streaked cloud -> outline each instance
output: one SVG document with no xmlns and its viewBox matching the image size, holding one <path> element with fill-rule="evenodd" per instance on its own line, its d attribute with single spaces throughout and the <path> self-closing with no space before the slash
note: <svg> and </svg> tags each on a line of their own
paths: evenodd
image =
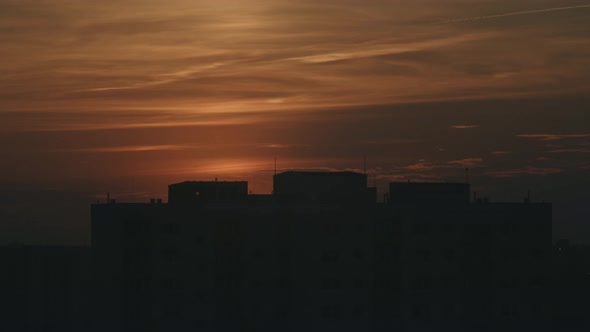
<svg viewBox="0 0 590 332">
<path fill-rule="evenodd" d="M 69 152 L 92 153 L 123 153 L 136 152 L 155 151 L 178 150 L 183 150 L 195 148 L 190 146 L 184 145 L 144 145 L 140 146 L 125 146 L 103 147 L 80 148 L 64 149 L 57 149 L 53 151 L 58 152 Z"/>
<path fill-rule="evenodd" d="M 546 152 L 550 153 L 590 153 L 590 149 L 558 149 L 556 150 L 552 150 Z"/>
<path fill-rule="evenodd" d="M 529 167 L 514 169 L 498 170 L 494 170 L 486 171 L 485 174 L 493 177 L 500 178 L 509 178 L 519 176 L 529 175 L 534 176 L 542 176 L 559 173 L 563 172 L 563 169 L 557 168 L 546 168 L 529 166 Z"/>
<path fill-rule="evenodd" d="M 448 162 L 448 164 L 456 166 L 467 167 L 479 167 L 483 160 L 482 158 L 466 158 L 459 160 L 455 160 Z"/>
<path fill-rule="evenodd" d="M 451 128 L 458 129 L 470 129 L 477 128 L 480 126 L 478 125 L 455 125 L 451 126 Z"/>
<path fill-rule="evenodd" d="M 455 168 L 462 167 L 460 168 L 471 167 L 479 167 L 483 161 L 483 158 L 463 158 L 465 159 L 454 160 L 446 162 L 436 161 L 423 161 L 403 167 L 403 169 L 409 170 L 420 171 L 429 171 L 439 169 L 444 169 Z"/>
<path fill-rule="evenodd" d="M 426 171 L 424 170 L 430 171 L 436 169 L 444 168 L 448 168 L 449 167 L 447 164 L 438 162 L 428 162 L 422 161 L 417 163 L 405 166 L 403 169 L 414 171 Z"/>
<path fill-rule="evenodd" d="M 489 15 L 479 16 L 464 18 L 449 20 L 438 23 L 440 24 L 444 24 L 465 22 L 472 21 L 484 20 L 514 16 L 527 15 L 552 12 L 561 11 L 590 8 L 590 4 L 585 4 L 581 5 L 560 7 L 546 8 L 540 9 L 511 12 L 493 15 Z"/>
<path fill-rule="evenodd" d="M 544 141 L 552 141 L 565 139 L 572 138 L 585 138 L 590 137 L 590 134 L 521 134 L 516 136 L 523 138 L 529 138 L 536 139 Z"/>
</svg>

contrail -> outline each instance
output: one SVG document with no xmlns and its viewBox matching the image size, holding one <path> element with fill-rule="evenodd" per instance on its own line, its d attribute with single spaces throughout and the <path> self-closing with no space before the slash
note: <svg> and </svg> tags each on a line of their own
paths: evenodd
<svg viewBox="0 0 590 332">
<path fill-rule="evenodd" d="M 542 9 L 513 12 L 506 13 L 493 15 L 489 15 L 474 17 L 458 19 L 450 20 L 439 22 L 436 24 L 444 24 L 464 22 L 471 21 L 482 20 L 520 15 L 524 15 L 540 13 L 569 10 L 583 8 L 590 8 L 590 4 L 586 4 L 584 5 L 571 6 L 563 7 L 558 7 Z"/>
</svg>

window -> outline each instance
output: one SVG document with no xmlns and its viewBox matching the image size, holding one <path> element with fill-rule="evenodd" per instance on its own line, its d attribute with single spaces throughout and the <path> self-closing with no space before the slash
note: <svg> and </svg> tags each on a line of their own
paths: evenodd
<svg viewBox="0 0 590 332">
<path fill-rule="evenodd" d="M 542 258 L 543 254 L 543 251 L 539 248 L 534 248 L 531 250 L 531 254 L 534 259 L 538 259 Z"/>
<path fill-rule="evenodd" d="M 180 258 L 180 251 L 176 245 L 170 243 L 168 244 L 163 246 L 161 252 L 164 259 L 170 260 L 174 260 Z"/>
<path fill-rule="evenodd" d="M 169 235 L 173 235 L 181 233 L 180 232 L 180 226 L 179 224 L 171 223 L 166 223 L 162 225 L 162 233 Z"/>
<path fill-rule="evenodd" d="M 429 233 L 430 229 L 430 225 L 421 223 L 418 223 L 413 225 L 413 230 L 414 234 L 419 235 L 425 235 Z"/>
<path fill-rule="evenodd" d="M 288 288 L 290 283 L 288 278 L 286 277 L 278 277 L 280 278 L 276 279 L 276 284 L 277 288 L 283 289 L 287 289 Z"/>
<path fill-rule="evenodd" d="M 415 289 L 423 290 L 430 289 L 431 287 L 431 278 L 425 276 L 423 277 L 419 277 L 415 279 L 414 278 L 413 285 Z"/>
<path fill-rule="evenodd" d="M 422 249 L 420 251 L 419 249 L 416 253 L 418 259 L 424 262 L 430 262 L 431 258 L 430 250 Z"/>
<path fill-rule="evenodd" d="M 201 234 L 197 234 L 194 239 L 195 240 L 195 244 L 199 246 L 205 243 L 207 239 L 207 234 L 203 233 Z"/>
<path fill-rule="evenodd" d="M 506 248 L 502 249 L 501 257 L 502 259 L 507 261 L 510 260 L 516 260 L 519 258 L 520 254 L 520 250 L 517 248 L 512 247 L 510 248 Z"/>
<path fill-rule="evenodd" d="M 502 315 L 507 318 L 517 318 L 518 316 L 518 305 L 513 303 L 506 303 L 501 306 L 500 310 Z"/>
<path fill-rule="evenodd" d="M 160 280 L 160 284 L 161 288 L 169 291 L 173 291 L 178 290 L 182 288 L 182 284 L 181 280 L 173 278 L 165 278 Z"/>
<path fill-rule="evenodd" d="M 454 231 L 454 225 L 452 224 L 444 224 L 442 228 L 443 228 L 443 231 L 449 233 Z"/>
<path fill-rule="evenodd" d="M 452 248 L 446 248 L 443 253 L 444 257 L 447 262 L 451 262 L 455 260 L 455 250 Z"/>
<path fill-rule="evenodd" d="M 517 230 L 517 228 L 515 224 L 511 223 L 503 223 L 500 227 L 501 234 L 508 235 L 514 234 Z"/>
<path fill-rule="evenodd" d="M 277 260 L 280 262 L 278 263 L 289 261 L 291 257 L 289 250 L 283 249 L 281 249 L 277 251 Z"/>
<path fill-rule="evenodd" d="M 365 259 L 365 254 L 364 250 L 360 249 L 361 248 L 356 248 L 355 250 L 354 248 L 353 254 L 354 258 L 361 261 Z"/>
<path fill-rule="evenodd" d="M 322 317 L 325 319 L 335 319 L 339 317 L 340 309 L 337 305 L 327 305 L 322 308 Z"/>
<path fill-rule="evenodd" d="M 324 232 L 329 235 L 336 235 L 340 233 L 341 231 L 341 225 L 337 223 L 326 223 L 328 224 L 324 224 Z"/>
<path fill-rule="evenodd" d="M 367 228 L 367 225 L 365 224 L 356 224 L 355 228 L 356 232 L 361 233 L 365 232 Z"/>
<path fill-rule="evenodd" d="M 428 305 L 424 304 L 414 304 L 412 308 L 412 314 L 415 319 L 422 320 L 428 319 L 430 316 L 429 308 Z"/>
<path fill-rule="evenodd" d="M 170 317 L 168 318 L 176 317 L 180 314 L 180 310 L 181 308 L 179 303 L 172 301 L 170 301 L 165 303 L 163 310 L 165 316 Z"/>
<path fill-rule="evenodd" d="M 326 278 L 322 280 L 322 288 L 325 290 L 334 290 L 340 288 L 340 282 L 338 279 L 334 278 Z"/>
<path fill-rule="evenodd" d="M 366 309 L 365 311 L 365 306 L 361 304 L 357 304 L 353 307 L 352 314 L 353 316 L 357 317 L 361 317 L 365 315 Z"/>
<path fill-rule="evenodd" d="M 518 288 L 519 284 L 519 283 L 518 279 L 514 278 L 504 278 L 499 281 L 499 286 L 502 288 Z"/>
<path fill-rule="evenodd" d="M 337 252 L 331 251 L 327 251 L 322 254 L 322 261 L 325 263 L 334 263 L 338 262 L 339 258 L 339 254 Z"/>
<path fill-rule="evenodd" d="M 278 319 L 282 320 L 287 319 L 289 315 L 289 310 L 290 312 L 288 305 L 284 304 L 279 304 L 276 306 L 275 313 L 275 317 Z"/>
<path fill-rule="evenodd" d="M 365 288 L 364 287 L 365 284 L 364 279 L 363 279 L 359 277 L 360 278 L 355 278 L 353 282 L 353 287 L 359 289 Z"/>
<path fill-rule="evenodd" d="M 207 327 L 207 321 L 205 320 L 199 319 L 194 322 L 194 326 L 197 330 L 206 329 Z"/>
<path fill-rule="evenodd" d="M 264 253 L 262 249 L 260 248 L 255 248 L 252 252 L 252 257 L 258 260 L 263 259 L 264 257 Z"/>
</svg>

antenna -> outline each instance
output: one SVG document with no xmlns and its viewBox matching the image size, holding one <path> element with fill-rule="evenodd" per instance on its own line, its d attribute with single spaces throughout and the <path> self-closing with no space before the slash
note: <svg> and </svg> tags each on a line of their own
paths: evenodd
<svg viewBox="0 0 590 332">
<path fill-rule="evenodd" d="M 277 173 L 277 159 L 275 155 L 274 160 L 274 175 L 278 174 Z"/>
<path fill-rule="evenodd" d="M 365 176 L 367 173 L 366 171 L 367 167 L 366 164 L 367 166 L 366 159 L 366 155 L 364 155 L 364 172 Z"/>
<path fill-rule="evenodd" d="M 466 184 L 469 184 L 469 170 L 467 167 L 465 170 L 466 180 Z"/>
</svg>

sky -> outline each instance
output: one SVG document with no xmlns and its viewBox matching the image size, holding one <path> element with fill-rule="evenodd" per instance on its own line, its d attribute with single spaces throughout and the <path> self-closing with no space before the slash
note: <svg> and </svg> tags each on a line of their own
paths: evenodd
<svg viewBox="0 0 590 332">
<path fill-rule="evenodd" d="M 575 0 L 238 0 L 104 0 L 97 2 L 78 0 L 0 0 L 0 243 L 88 244 L 91 203 L 105 200 L 107 192 L 120 201 L 137 202 L 166 197 L 168 184 L 189 180 L 248 180 L 251 193 L 270 193 L 275 156 L 278 172 L 291 169 L 363 171 L 363 159 L 366 155 L 370 185 L 377 185 L 381 197 L 390 181 L 465 181 L 465 168 L 469 168 L 469 182 L 480 197 L 489 197 L 491 201 L 521 201 L 530 190 L 532 200 L 554 203 L 554 237 L 590 243 L 590 113 L 590 0 Z"/>
</svg>

